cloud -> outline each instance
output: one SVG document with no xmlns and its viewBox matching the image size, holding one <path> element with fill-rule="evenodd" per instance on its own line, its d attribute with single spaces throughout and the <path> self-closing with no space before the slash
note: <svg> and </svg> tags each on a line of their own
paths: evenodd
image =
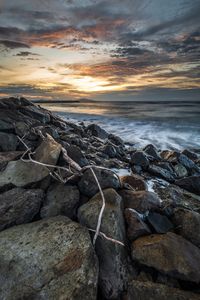
<svg viewBox="0 0 200 300">
<path fill-rule="evenodd" d="M 0 47 L 4 49 L 5 50 L 12 49 L 25 48 L 29 48 L 31 47 L 27 44 L 20 42 L 8 40 L 0 40 Z"/>
</svg>

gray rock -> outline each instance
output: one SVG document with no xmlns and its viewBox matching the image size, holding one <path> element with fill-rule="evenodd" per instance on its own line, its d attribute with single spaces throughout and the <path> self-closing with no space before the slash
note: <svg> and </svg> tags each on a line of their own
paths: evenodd
<svg viewBox="0 0 200 300">
<path fill-rule="evenodd" d="M 181 153 L 178 158 L 179 161 L 186 169 L 191 170 L 195 169 L 196 167 L 195 163 L 189 158 L 185 155 L 182 153 Z"/>
<path fill-rule="evenodd" d="M 148 223 L 152 226 L 157 233 L 166 233 L 171 230 L 172 230 L 174 226 L 173 225 L 169 219 L 165 216 L 158 213 L 152 212 L 150 212 L 147 217 L 147 219 Z"/>
<path fill-rule="evenodd" d="M 118 177 L 111 171 L 110 170 L 93 167 L 93 169 L 97 177 L 99 182 L 102 189 L 111 188 L 118 189 L 120 186 L 120 182 Z M 81 179 L 78 184 L 81 193 L 87 196 L 91 197 L 95 195 L 99 190 L 98 186 L 92 173 L 90 169 L 87 169 L 84 173 Z"/>
<path fill-rule="evenodd" d="M 22 113 L 26 116 L 27 116 L 40 122 L 44 124 L 46 124 L 50 122 L 50 115 L 48 111 L 41 108 L 42 107 L 34 106 L 27 106 L 25 107 L 20 107 L 19 110 Z"/>
<path fill-rule="evenodd" d="M 146 191 L 137 191 L 137 192 L 130 190 L 122 190 L 118 193 L 122 196 L 125 209 L 126 208 L 131 208 L 141 213 L 144 213 L 149 210 L 151 211 L 158 210 L 161 206 L 161 202 L 159 198 L 155 193 Z"/>
<path fill-rule="evenodd" d="M 117 154 L 116 148 L 112 145 L 111 144 L 107 144 L 104 148 L 103 150 L 105 154 L 106 154 L 111 158 L 115 158 Z"/>
<path fill-rule="evenodd" d="M 178 178 L 186 177 L 188 174 L 187 169 L 181 164 L 179 163 L 175 165 L 174 168 L 175 171 Z"/>
<path fill-rule="evenodd" d="M 20 157 L 25 152 L 23 151 L 11 151 L 7 152 L 0 152 L 0 162 L 8 162 L 16 159 Z"/>
<path fill-rule="evenodd" d="M 43 191 L 38 189 L 27 190 L 19 188 L 15 188 L 0 195 L 0 230 L 16 225 L 30 222 L 39 211 L 44 195 Z"/>
<path fill-rule="evenodd" d="M 107 240 L 103 238 L 99 237 L 96 243 L 96 252 L 99 259 L 99 283 L 102 294 L 107 299 L 118 299 L 125 287 L 127 278 L 126 277 L 127 267 L 125 247 Z M 120 241 L 124 243 L 125 241 L 125 228 L 123 215 L 122 200 L 120 196 L 112 189 L 103 190 L 106 201 L 106 206 L 103 215 L 101 226 L 101 231 L 109 237 Z M 99 214 L 102 204 L 102 200 L 100 194 L 98 194 L 78 209 L 78 218 L 80 223 L 92 229 L 96 229 Z"/>
<path fill-rule="evenodd" d="M 124 144 L 123 140 L 119 137 L 113 134 L 109 134 L 108 139 L 115 145 L 120 146 L 124 146 Z"/>
<path fill-rule="evenodd" d="M 96 124 L 91 124 L 87 126 L 86 131 L 88 133 L 93 136 L 95 136 L 102 139 L 107 139 L 109 135 L 105 130 L 98 125 Z"/>
<path fill-rule="evenodd" d="M 149 166 L 149 161 L 146 154 L 142 151 L 138 151 L 134 152 L 131 156 L 131 163 L 132 165 L 136 165 L 140 166 L 145 169 Z"/>
<path fill-rule="evenodd" d="M 75 215 L 76 210 L 78 206 L 80 197 L 78 188 L 76 186 L 56 183 L 54 183 L 48 188 L 45 201 L 44 200 L 43 206 L 40 213 L 42 218 L 50 217 L 60 215 L 64 215 L 72 219 Z"/>
<path fill-rule="evenodd" d="M 174 224 L 177 228 L 176 227 L 177 232 L 185 238 L 190 241 L 195 245 L 199 247 L 200 247 L 200 214 L 196 212 L 184 209 L 178 208 L 174 211 L 174 214 L 172 220 Z"/>
<path fill-rule="evenodd" d="M 5 186 L 11 184 L 17 187 L 24 187 L 32 183 L 41 181 L 43 179 L 49 175 L 49 172 L 46 167 L 36 164 L 32 162 L 24 162 L 20 160 L 16 161 L 11 161 L 9 162 L 4 170 L 0 172 L 0 187 L 4 187 Z"/>
<path fill-rule="evenodd" d="M 161 158 L 156 147 L 154 145 L 150 144 L 148 145 L 142 150 L 146 153 L 152 157 L 156 160 L 159 160 L 157 161 L 161 160 Z"/>
<path fill-rule="evenodd" d="M 97 292 L 98 264 L 90 239 L 89 232 L 78 224 L 63 216 L 51 218 L 23 225 L 19 225 L 3 231 L 0 234 L 0 266 L 1 270 L 0 277 L 0 299 L 12 300 L 15 299 L 26 299 L 53 300 L 58 299 L 83 300 L 95 300 Z"/>
<path fill-rule="evenodd" d="M 83 152 L 82 152 L 78 146 L 74 145 L 70 145 L 65 147 L 70 158 L 74 160 L 74 161 L 80 165 L 80 167 L 83 167 L 89 164 L 89 163 Z"/>
<path fill-rule="evenodd" d="M 0 151 L 15 151 L 17 147 L 18 143 L 18 140 L 16 135 L 12 134 L 11 134 L 0 132 Z"/>
<path fill-rule="evenodd" d="M 133 241 L 139 237 L 142 236 L 146 235 L 151 234 L 151 232 L 149 228 L 143 221 L 140 215 L 135 210 L 131 209 L 125 209 L 125 214 L 124 212 L 126 222 L 127 224 L 127 236 L 130 241 Z"/>
<path fill-rule="evenodd" d="M 141 237 L 132 243 L 132 256 L 133 260 L 143 265 L 154 268 L 160 272 L 178 279 L 199 283 L 200 281 L 200 249 L 191 243 L 180 236 L 170 232 L 166 234 L 158 234 Z"/>
<path fill-rule="evenodd" d="M 186 155 L 188 158 L 194 161 L 196 161 L 198 159 L 198 155 L 195 153 L 186 149 L 182 151 L 182 154 Z"/>
<path fill-rule="evenodd" d="M 200 174 L 198 177 L 198 175 L 196 176 L 192 176 L 176 180 L 175 183 L 177 185 L 184 189 L 188 190 L 189 191 L 198 195 L 200 195 Z"/>
<path fill-rule="evenodd" d="M 144 281 L 139 281 L 133 280 L 129 285 L 126 296 L 125 296 L 124 300 L 134 300 L 132 299 L 139 300 L 170 300 L 198 300 L 200 299 L 200 295 L 198 294 L 193 293 L 189 291 L 186 291 L 171 287 L 169 287 L 163 284 L 160 284 L 148 281 L 142 282 Z"/>
<path fill-rule="evenodd" d="M 170 182 L 174 182 L 175 179 L 174 174 L 167 170 L 160 167 L 156 165 L 150 165 L 148 169 L 148 172 L 157 177 L 163 178 L 164 179 Z"/>
</svg>

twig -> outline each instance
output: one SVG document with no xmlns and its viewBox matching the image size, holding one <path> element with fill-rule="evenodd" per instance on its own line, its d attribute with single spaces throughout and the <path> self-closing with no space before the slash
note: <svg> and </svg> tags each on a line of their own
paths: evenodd
<svg viewBox="0 0 200 300">
<path fill-rule="evenodd" d="M 123 242 L 122 244 L 122 242 L 115 239 L 109 237 L 105 234 L 103 232 L 99 231 L 98 236 L 100 236 L 114 243 L 118 244 L 122 246 L 125 246 Z M 88 230 L 96 233 L 96 230 L 95 230 L 88 228 Z"/>
<path fill-rule="evenodd" d="M 96 232 L 93 239 L 93 245 L 95 245 L 95 243 L 100 231 L 101 221 L 102 223 L 102 218 L 105 207 L 105 198 L 102 190 L 97 177 L 93 169 L 92 168 L 91 166 L 90 169 L 98 186 L 102 199 L 102 205 L 99 215 L 97 224 L 96 228 Z"/>
<path fill-rule="evenodd" d="M 62 147 L 62 151 L 64 160 L 73 168 L 77 171 L 80 172 L 82 172 L 82 168 L 73 160 L 68 156 L 67 151 L 66 149 Z"/>
</svg>

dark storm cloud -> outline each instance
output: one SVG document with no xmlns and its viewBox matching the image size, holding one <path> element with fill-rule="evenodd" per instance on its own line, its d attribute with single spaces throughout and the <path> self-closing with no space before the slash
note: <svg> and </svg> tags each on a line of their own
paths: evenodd
<svg viewBox="0 0 200 300">
<path fill-rule="evenodd" d="M 0 40 L 0 47 L 6 50 L 11 49 L 25 48 L 29 48 L 31 47 L 27 44 L 15 41 L 7 40 Z"/>
</svg>

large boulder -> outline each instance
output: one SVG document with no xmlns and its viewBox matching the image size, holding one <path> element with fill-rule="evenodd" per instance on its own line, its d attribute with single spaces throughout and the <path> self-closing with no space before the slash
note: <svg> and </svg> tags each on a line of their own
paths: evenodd
<svg viewBox="0 0 200 300">
<path fill-rule="evenodd" d="M 161 160 L 161 158 L 156 147 L 154 145 L 150 144 L 146 146 L 145 147 L 143 150 L 143 151 L 156 160 L 159 160 L 157 161 Z"/>
<path fill-rule="evenodd" d="M 17 147 L 18 143 L 18 139 L 16 135 L 10 133 L 10 134 L 2 132 L 0 132 L 0 151 L 15 151 Z"/>
<path fill-rule="evenodd" d="M 146 282 L 134 280 L 129 284 L 128 288 L 127 293 L 124 297 L 123 300 L 167 300 L 198 300 L 200 299 L 200 295 L 191 292 L 178 289 L 177 288 L 169 287 L 163 284 L 160 284 L 149 281 L 144 281 Z"/>
<path fill-rule="evenodd" d="M 65 147 L 70 158 L 74 160 L 74 161 L 80 165 L 80 167 L 83 167 L 89 164 L 89 163 L 83 152 L 82 152 L 78 146 L 74 145 L 70 145 Z"/>
<path fill-rule="evenodd" d="M 161 206 L 161 202 L 159 198 L 155 193 L 146 191 L 141 191 L 125 190 L 126 189 L 119 191 L 119 194 L 122 196 L 125 209 L 126 208 L 131 208 L 141 213 L 144 213 L 149 210 L 151 211 L 158 210 Z"/>
<path fill-rule="evenodd" d="M 43 204 L 43 206 L 41 210 L 41 217 L 43 218 L 55 216 L 60 215 L 64 215 L 72 219 L 75 215 L 76 210 L 78 206 L 80 197 L 78 188 L 76 186 L 57 183 L 54 183 L 48 188 L 45 200 Z"/>
<path fill-rule="evenodd" d="M 179 208 L 175 209 L 174 214 L 172 220 L 174 224 L 176 227 L 177 232 L 185 238 L 190 241 L 197 246 L 200 247 L 200 214 L 196 212 L 188 210 L 182 208 Z"/>
<path fill-rule="evenodd" d="M 165 233 L 173 229 L 173 225 L 169 219 L 164 215 L 162 215 L 158 213 L 154 212 L 150 212 L 147 217 L 147 221 L 150 225 L 155 231 L 155 232 L 160 233 Z"/>
<path fill-rule="evenodd" d="M 0 232 L 0 266 L 1 270 L 0 277 L 0 299 L 12 300 L 15 299 L 36 299 L 47 300 L 61 299 L 80 300 L 84 299 L 89 300 L 95 300 L 97 291 L 98 266 L 97 261 L 90 239 L 89 232 L 78 224 L 63 216 L 51 218 L 23 225 L 19 225 Z"/>
<path fill-rule="evenodd" d="M 126 257 L 127 255 L 124 246 L 112 242 L 101 237 L 98 237 L 96 243 L 96 252 L 99 259 L 99 283 L 101 292 L 106 299 L 118 299 L 125 287 L 126 283 L 126 270 L 127 266 Z M 122 200 L 115 190 L 111 189 L 103 190 L 105 196 L 106 204 L 103 216 L 100 230 L 109 237 L 125 243 L 125 228 L 123 215 Z M 101 195 L 97 194 L 88 202 L 79 208 L 78 213 L 78 218 L 80 223 L 94 230 L 96 229 L 99 215 L 102 205 Z"/>
<path fill-rule="evenodd" d="M 19 188 L 15 188 L 0 195 L 0 230 L 16 225 L 30 222 L 39 211 L 44 195 L 43 191 L 39 189 L 26 190 Z"/>
<path fill-rule="evenodd" d="M 96 175 L 100 185 L 102 189 L 111 188 L 118 189 L 120 186 L 120 182 L 118 177 L 110 170 L 93 167 L 93 170 Z M 84 173 L 78 185 L 81 193 L 86 196 L 91 197 L 95 195 L 99 190 L 97 183 L 95 179 L 91 170 L 87 169 Z"/>
<path fill-rule="evenodd" d="M 200 281 L 200 249 L 191 243 L 180 236 L 170 232 L 166 234 L 158 234 L 142 237 L 138 239 L 132 243 L 132 256 L 133 260 L 143 265 L 154 268 L 164 274 L 183 280 L 199 283 Z"/>
<path fill-rule="evenodd" d="M 193 193 L 195 193 L 199 195 L 200 195 L 200 175 L 198 176 L 192 176 L 180 179 L 175 181 L 175 184 L 181 187 L 182 188 L 187 190 Z"/>
</svg>

